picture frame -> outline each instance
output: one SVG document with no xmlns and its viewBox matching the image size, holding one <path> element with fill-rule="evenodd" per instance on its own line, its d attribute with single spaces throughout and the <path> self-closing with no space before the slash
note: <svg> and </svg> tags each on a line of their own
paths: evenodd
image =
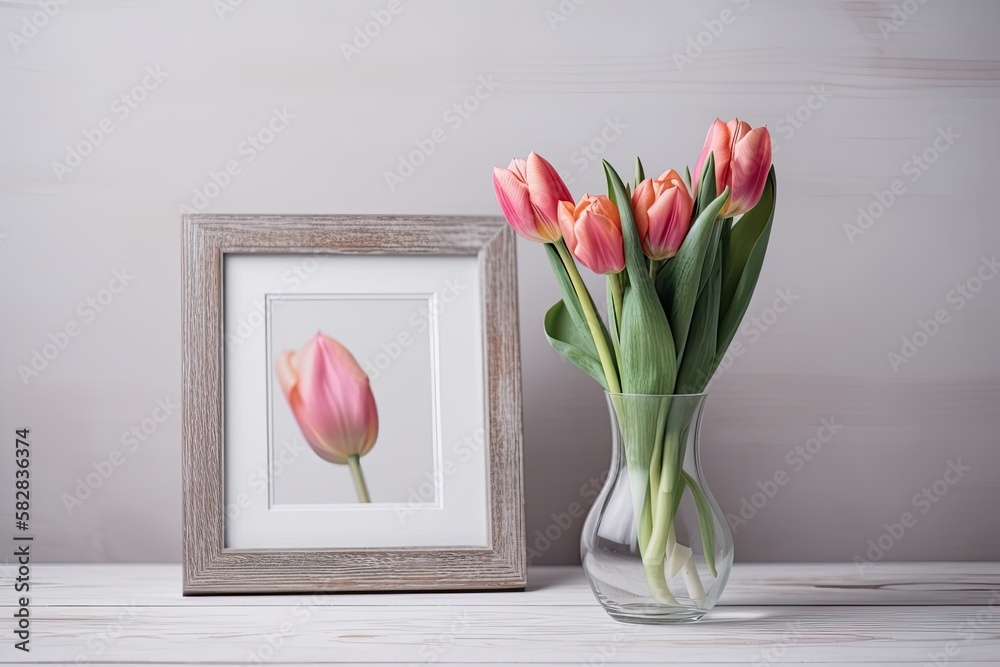
<svg viewBox="0 0 1000 667">
<path fill-rule="evenodd" d="M 522 439 L 515 236 L 502 217 L 235 215 L 183 215 L 183 594 L 492 589 L 523 589 L 527 581 L 523 502 Z M 305 363 L 306 353 L 280 352 L 282 336 L 295 342 L 307 338 L 305 327 L 316 322 L 341 330 L 361 348 L 382 340 L 381 352 L 358 364 L 368 370 L 364 385 L 385 365 L 396 375 L 392 385 L 383 376 L 369 382 L 378 405 L 379 435 L 370 457 L 378 453 L 385 504 L 344 498 L 345 469 L 315 455 L 317 431 L 307 428 L 281 396 L 286 386 L 269 367 L 283 357 Z M 443 274 L 443 266 L 463 277 L 451 285 L 471 285 L 466 299 L 446 308 L 433 287 Z M 278 429 L 305 441 L 288 471 L 275 455 Z M 404 361 L 388 367 L 389 353 L 430 330 Z M 411 332 L 368 331 L 382 321 L 418 321 Z M 458 423 L 473 424 L 476 413 L 481 423 L 480 438 L 461 437 Z M 423 461 L 434 469 L 421 484 L 407 483 Z M 428 306 L 404 320 L 406 304 L 426 298 Z M 263 479 L 241 475 L 262 460 Z M 391 515 L 419 517 L 393 528 Z M 266 275 L 281 277 L 275 289 L 266 286 Z M 341 501 L 326 498 L 335 489 Z"/>
</svg>

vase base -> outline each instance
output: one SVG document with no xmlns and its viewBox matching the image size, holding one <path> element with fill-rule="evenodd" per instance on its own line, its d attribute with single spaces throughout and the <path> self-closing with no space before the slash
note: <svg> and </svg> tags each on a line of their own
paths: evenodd
<svg viewBox="0 0 1000 667">
<path fill-rule="evenodd" d="M 659 624 L 675 624 L 692 623 L 698 621 L 707 614 L 707 610 L 690 607 L 669 607 L 652 604 L 636 604 L 612 605 L 602 601 L 602 606 L 609 616 L 615 620 L 626 623 L 654 625 Z"/>
</svg>

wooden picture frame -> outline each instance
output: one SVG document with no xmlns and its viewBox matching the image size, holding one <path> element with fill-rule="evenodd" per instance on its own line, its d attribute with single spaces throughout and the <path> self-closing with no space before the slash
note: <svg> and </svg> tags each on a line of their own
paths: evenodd
<svg viewBox="0 0 1000 667">
<path fill-rule="evenodd" d="M 521 589 L 526 584 L 526 553 L 523 505 L 521 408 L 515 236 L 502 218 L 260 215 L 183 215 L 183 594 L 203 594 L 488 589 Z M 228 256 L 292 255 L 473 256 L 478 261 L 483 339 L 482 343 L 489 522 L 488 547 L 448 547 L 236 549 L 226 547 L 225 451 L 225 264 Z"/>
</svg>

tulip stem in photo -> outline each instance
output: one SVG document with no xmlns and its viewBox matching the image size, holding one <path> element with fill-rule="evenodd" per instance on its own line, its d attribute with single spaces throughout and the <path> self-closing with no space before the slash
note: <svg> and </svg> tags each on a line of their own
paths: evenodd
<svg viewBox="0 0 1000 667">
<path fill-rule="evenodd" d="M 350 469 L 359 502 L 364 503 L 369 503 L 371 502 L 369 493 L 361 466 L 360 457 L 356 454 L 352 454 L 347 457 L 347 463 Z"/>
<path fill-rule="evenodd" d="M 554 244 L 566 269 L 583 310 L 590 332 L 595 344 L 608 385 L 609 391 L 616 394 L 621 392 L 617 371 L 612 357 L 603 334 L 602 325 L 594 307 L 593 302 L 576 265 L 566 246 L 561 240 Z"/>
<path fill-rule="evenodd" d="M 275 363 L 275 373 L 293 415 L 309 446 L 320 459 L 336 465 L 347 465 L 350 469 L 359 502 L 368 503 L 370 499 L 360 465 L 360 458 L 370 452 L 377 441 L 379 429 L 378 411 L 368 376 L 351 353 L 343 344 L 319 331 L 299 351 L 282 351 Z"/>
</svg>

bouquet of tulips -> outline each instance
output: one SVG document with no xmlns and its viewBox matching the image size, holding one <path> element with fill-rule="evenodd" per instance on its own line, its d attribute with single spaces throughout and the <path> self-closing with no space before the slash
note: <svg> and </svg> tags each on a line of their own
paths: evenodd
<svg viewBox="0 0 1000 667">
<path fill-rule="evenodd" d="M 576 204 L 562 179 L 547 161 L 534 153 L 493 171 L 494 190 L 506 219 L 519 235 L 544 245 L 563 296 L 544 316 L 544 329 L 551 346 L 597 381 L 609 394 L 621 431 L 635 509 L 637 540 L 650 589 L 660 598 L 672 599 L 662 569 L 674 549 L 672 524 L 682 493 L 689 490 L 696 501 L 708 568 L 715 577 L 710 512 L 696 481 L 682 471 L 684 432 L 692 415 L 682 414 L 690 402 L 675 401 L 652 413 L 633 409 L 615 396 L 700 394 L 704 392 L 740 325 L 757 282 L 769 238 L 774 211 L 776 182 L 771 162 L 771 141 L 767 129 L 736 120 L 726 123 L 714 121 L 692 178 L 671 170 L 647 179 L 637 158 L 634 184 L 626 184 L 608 162 L 604 162 L 609 195 L 586 195 Z M 606 277 L 607 323 L 602 319 L 578 269 L 577 262 Z"/>
</svg>

